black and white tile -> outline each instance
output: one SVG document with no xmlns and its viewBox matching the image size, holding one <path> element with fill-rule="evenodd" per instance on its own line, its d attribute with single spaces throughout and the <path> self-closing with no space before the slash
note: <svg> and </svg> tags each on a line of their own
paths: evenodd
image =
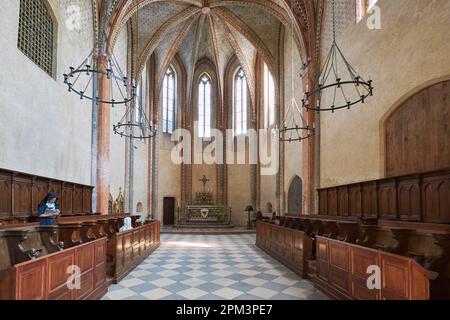
<svg viewBox="0 0 450 320">
<path fill-rule="evenodd" d="M 108 292 L 103 299 L 108 300 L 120 300 L 124 299 L 139 300 L 143 299 L 156 300 L 162 299 L 177 300 L 291 300 L 326 299 L 309 281 L 304 280 L 255 246 L 255 234 L 229 235 L 195 235 L 161 234 L 161 247 L 157 250 L 118 284 L 110 286 Z"/>
</svg>

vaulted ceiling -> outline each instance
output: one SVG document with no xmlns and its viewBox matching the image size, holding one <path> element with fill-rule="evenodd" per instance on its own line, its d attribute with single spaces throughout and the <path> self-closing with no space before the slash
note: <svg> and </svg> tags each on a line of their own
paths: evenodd
<svg viewBox="0 0 450 320">
<path fill-rule="evenodd" d="M 214 63 L 219 79 L 223 79 L 225 69 L 233 54 L 237 57 L 246 74 L 252 96 L 254 95 L 255 63 L 257 51 L 264 60 L 276 78 L 278 72 L 279 46 L 280 31 L 285 30 L 292 34 L 304 63 L 310 55 L 310 40 L 315 31 L 311 26 L 315 20 L 310 15 L 315 15 L 322 0 L 102 0 L 97 0 L 97 5 L 103 16 L 99 13 L 99 28 L 106 31 L 113 47 L 121 30 L 128 25 L 132 25 L 134 55 L 136 59 L 134 66 L 133 75 L 137 77 L 142 71 L 147 60 L 153 53 L 156 63 L 156 82 L 161 83 L 164 73 L 176 54 L 181 58 L 188 75 L 188 88 L 197 61 L 203 58 L 208 58 Z"/>
</svg>

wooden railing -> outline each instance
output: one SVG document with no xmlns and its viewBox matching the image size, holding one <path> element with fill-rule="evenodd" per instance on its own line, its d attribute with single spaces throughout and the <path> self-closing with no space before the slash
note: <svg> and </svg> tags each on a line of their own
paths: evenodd
<svg viewBox="0 0 450 320">
<path fill-rule="evenodd" d="M 430 282 L 436 279 L 439 274 L 427 270 L 410 258 L 339 241 L 318 236 L 316 244 L 317 260 L 317 276 L 314 282 L 316 286 L 330 296 L 339 299 L 384 300 L 430 300 Z M 381 273 L 373 275 L 379 277 L 380 288 L 372 287 L 377 282 L 367 281 L 373 272 L 371 266 L 378 267 Z"/>
<path fill-rule="evenodd" d="M 387 178 L 383 179 L 333 187 L 318 190 L 319 194 L 319 215 L 338 216 L 350 216 L 381 219 L 438 223 L 450 223 L 450 170 Z"/>
<path fill-rule="evenodd" d="M 65 250 L 60 251 L 35 259 L 16 264 L 9 270 L 0 276 L 0 300 L 74 300 L 97 299 L 101 298 L 107 292 L 106 273 L 106 237 Z M 71 284 L 75 285 L 77 281 L 71 282 L 70 276 L 75 275 L 69 271 L 71 266 L 79 267 L 80 273 L 80 287 L 72 286 L 68 286 L 68 280 Z"/>
<path fill-rule="evenodd" d="M 160 221 L 152 221 L 129 231 L 118 233 L 114 233 L 108 241 L 108 262 L 107 275 L 111 278 L 113 283 L 117 283 L 122 279 L 141 262 L 151 254 L 154 250 L 160 246 Z"/>
<path fill-rule="evenodd" d="M 305 278 L 306 278 L 308 271 L 308 262 L 307 260 L 312 258 L 312 240 L 305 232 L 276 225 L 261 221 L 257 221 L 256 228 L 256 245 L 284 264 L 298 274 Z"/>
</svg>

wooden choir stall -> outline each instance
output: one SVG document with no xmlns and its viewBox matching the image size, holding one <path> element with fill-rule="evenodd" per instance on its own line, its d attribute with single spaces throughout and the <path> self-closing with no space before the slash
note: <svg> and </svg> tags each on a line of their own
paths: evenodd
<svg viewBox="0 0 450 320">
<path fill-rule="evenodd" d="M 118 282 L 154 251 L 160 244 L 160 222 L 149 220 L 139 223 L 140 216 L 126 214 L 104 215 L 93 213 L 91 205 L 92 187 L 23 174 L 0 169 L 0 300 L 62 299 L 67 300 L 100 299 L 106 292 L 109 284 Z M 41 226 L 38 221 L 37 205 L 50 192 L 57 192 L 62 213 L 53 226 Z M 119 233 L 126 217 L 131 217 L 133 229 Z M 75 274 L 79 271 L 79 287 L 76 286 Z M 69 279 L 74 286 L 67 285 Z"/>
<path fill-rule="evenodd" d="M 257 245 L 300 275 L 313 281 L 316 287 L 329 296 L 336 299 L 387 300 L 411 300 L 450 299 L 450 170 L 388 178 L 319 190 L 319 215 L 284 216 L 275 221 L 257 221 Z M 368 284 L 369 277 L 374 274 L 374 267 L 379 267 L 381 287 L 379 289 Z"/>
</svg>

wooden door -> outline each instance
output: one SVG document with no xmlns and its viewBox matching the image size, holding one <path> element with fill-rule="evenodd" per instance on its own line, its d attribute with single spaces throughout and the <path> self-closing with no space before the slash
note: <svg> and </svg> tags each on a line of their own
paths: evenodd
<svg viewBox="0 0 450 320">
<path fill-rule="evenodd" d="M 163 224 L 166 225 L 174 225 L 175 205 L 175 198 L 171 197 L 165 197 L 163 200 Z"/>
<path fill-rule="evenodd" d="M 450 168 L 450 125 L 450 81 L 445 81 L 434 85 L 423 90 L 411 97 L 396 109 L 385 122 L 386 164 L 386 176 L 391 177 Z"/>
</svg>

